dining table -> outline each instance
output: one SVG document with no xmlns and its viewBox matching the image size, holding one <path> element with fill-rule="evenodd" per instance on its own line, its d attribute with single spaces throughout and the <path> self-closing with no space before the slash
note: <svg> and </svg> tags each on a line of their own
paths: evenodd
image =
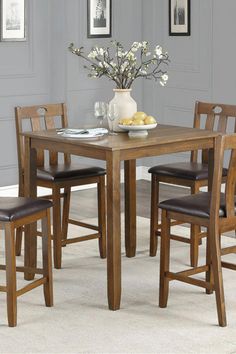
<svg viewBox="0 0 236 354">
<path fill-rule="evenodd" d="M 113 135 L 106 135 L 92 139 L 85 139 L 65 137 L 58 134 L 56 130 L 52 130 L 22 133 L 24 137 L 25 151 L 24 171 L 25 179 L 25 196 L 35 197 L 37 193 L 36 188 L 37 150 L 46 150 L 80 156 L 105 161 L 106 165 L 107 211 L 107 289 L 109 309 L 116 310 L 120 309 L 122 284 L 121 279 L 121 197 L 120 190 L 122 161 L 124 161 L 125 209 L 125 248 L 127 257 L 134 257 L 136 250 L 136 159 L 203 149 L 207 149 L 209 153 L 209 188 L 211 188 L 214 164 L 214 152 L 215 140 L 219 133 L 208 130 L 162 124 L 158 124 L 156 128 L 149 131 L 147 136 L 130 138 L 126 131 Z M 35 229 L 32 225 L 31 228 L 26 228 L 25 257 L 25 265 L 29 267 L 35 266 L 36 260 L 36 238 L 31 236 Z M 33 273 L 25 274 L 25 279 L 32 279 Z"/>
</svg>

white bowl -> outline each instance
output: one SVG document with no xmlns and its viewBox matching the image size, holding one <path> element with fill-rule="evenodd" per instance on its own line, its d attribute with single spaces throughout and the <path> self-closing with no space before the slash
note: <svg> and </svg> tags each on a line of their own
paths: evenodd
<svg viewBox="0 0 236 354">
<path fill-rule="evenodd" d="M 128 135 L 131 137 L 144 137 L 148 135 L 148 130 L 153 129 L 157 126 L 157 123 L 153 124 L 145 125 L 119 125 L 119 129 L 120 128 L 124 130 L 129 131 Z"/>
</svg>

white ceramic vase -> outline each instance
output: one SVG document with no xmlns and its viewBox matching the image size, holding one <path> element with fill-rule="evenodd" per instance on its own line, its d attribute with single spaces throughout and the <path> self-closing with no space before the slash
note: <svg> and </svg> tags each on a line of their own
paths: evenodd
<svg viewBox="0 0 236 354">
<path fill-rule="evenodd" d="M 118 126 L 119 120 L 122 118 L 128 118 L 132 117 L 135 112 L 137 112 L 137 105 L 136 101 L 132 98 L 130 94 L 132 90 L 133 89 L 113 89 L 114 93 L 115 93 L 114 98 L 108 103 L 116 103 L 118 107 L 119 113 L 118 117 L 113 123 L 113 130 L 116 132 L 124 132 L 124 130 L 120 129 Z M 110 130 L 111 128 L 111 122 L 108 122 L 109 126 Z"/>
</svg>

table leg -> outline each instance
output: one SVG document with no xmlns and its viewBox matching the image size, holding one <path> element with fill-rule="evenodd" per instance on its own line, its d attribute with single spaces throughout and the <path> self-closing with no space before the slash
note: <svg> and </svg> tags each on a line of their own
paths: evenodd
<svg viewBox="0 0 236 354">
<path fill-rule="evenodd" d="M 124 162 L 125 174 L 125 239 L 126 257 L 134 257 L 136 253 L 136 160 L 130 160 Z"/>
<path fill-rule="evenodd" d="M 24 173 L 24 193 L 25 197 L 37 197 L 36 182 L 36 159 L 37 155 L 35 149 L 31 149 L 30 144 L 30 139 L 25 137 L 25 150 Z M 24 259 L 24 263 L 25 267 L 29 267 L 36 268 L 37 258 L 37 239 L 36 235 L 37 231 L 37 223 L 33 223 L 25 227 L 25 241 L 24 245 L 25 249 L 24 254 L 25 254 Z M 26 280 L 31 280 L 34 278 L 34 274 L 25 272 L 24 276 Z"/>
<path fill-rule="evenodd" d="M 121 238 L 120 231 L 121 233 L 120 220 L 120 156 L 119 152 L 107 153 L 107 273 L 108 299 L 109 309 L 113 310 L 117 310 L 120 308 L 121 290 Z"/>
</svg>

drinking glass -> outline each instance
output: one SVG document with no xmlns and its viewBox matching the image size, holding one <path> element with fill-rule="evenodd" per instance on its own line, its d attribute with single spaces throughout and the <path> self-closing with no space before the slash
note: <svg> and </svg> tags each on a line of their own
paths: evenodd
<svg viewBox="0 0 236 354">
<path fill-rule="evenodd" d="M 110 130 L 109 134 L 112 135 L 116 135 L 118 134 L 114 132 L 113 127 L 114 120 L 118 118 L 119 114 L 119 112 L 118 105 L 115 103 L 110 103 L 108 106 L 108 110 L 107 115 L 108 119 L 110 122 Z"/>
<path fill-rule="evenodd" d="M 94 113 L 96 118 L 98 119 L 99 123 L 99 127 L 102 127 L 103 121 L 106 116 L 107 112 L 107 104 L 104 102 L 102 102 L 98 101 L 100 102 L 95 102 L 94 107 Z"/>
</svg>

